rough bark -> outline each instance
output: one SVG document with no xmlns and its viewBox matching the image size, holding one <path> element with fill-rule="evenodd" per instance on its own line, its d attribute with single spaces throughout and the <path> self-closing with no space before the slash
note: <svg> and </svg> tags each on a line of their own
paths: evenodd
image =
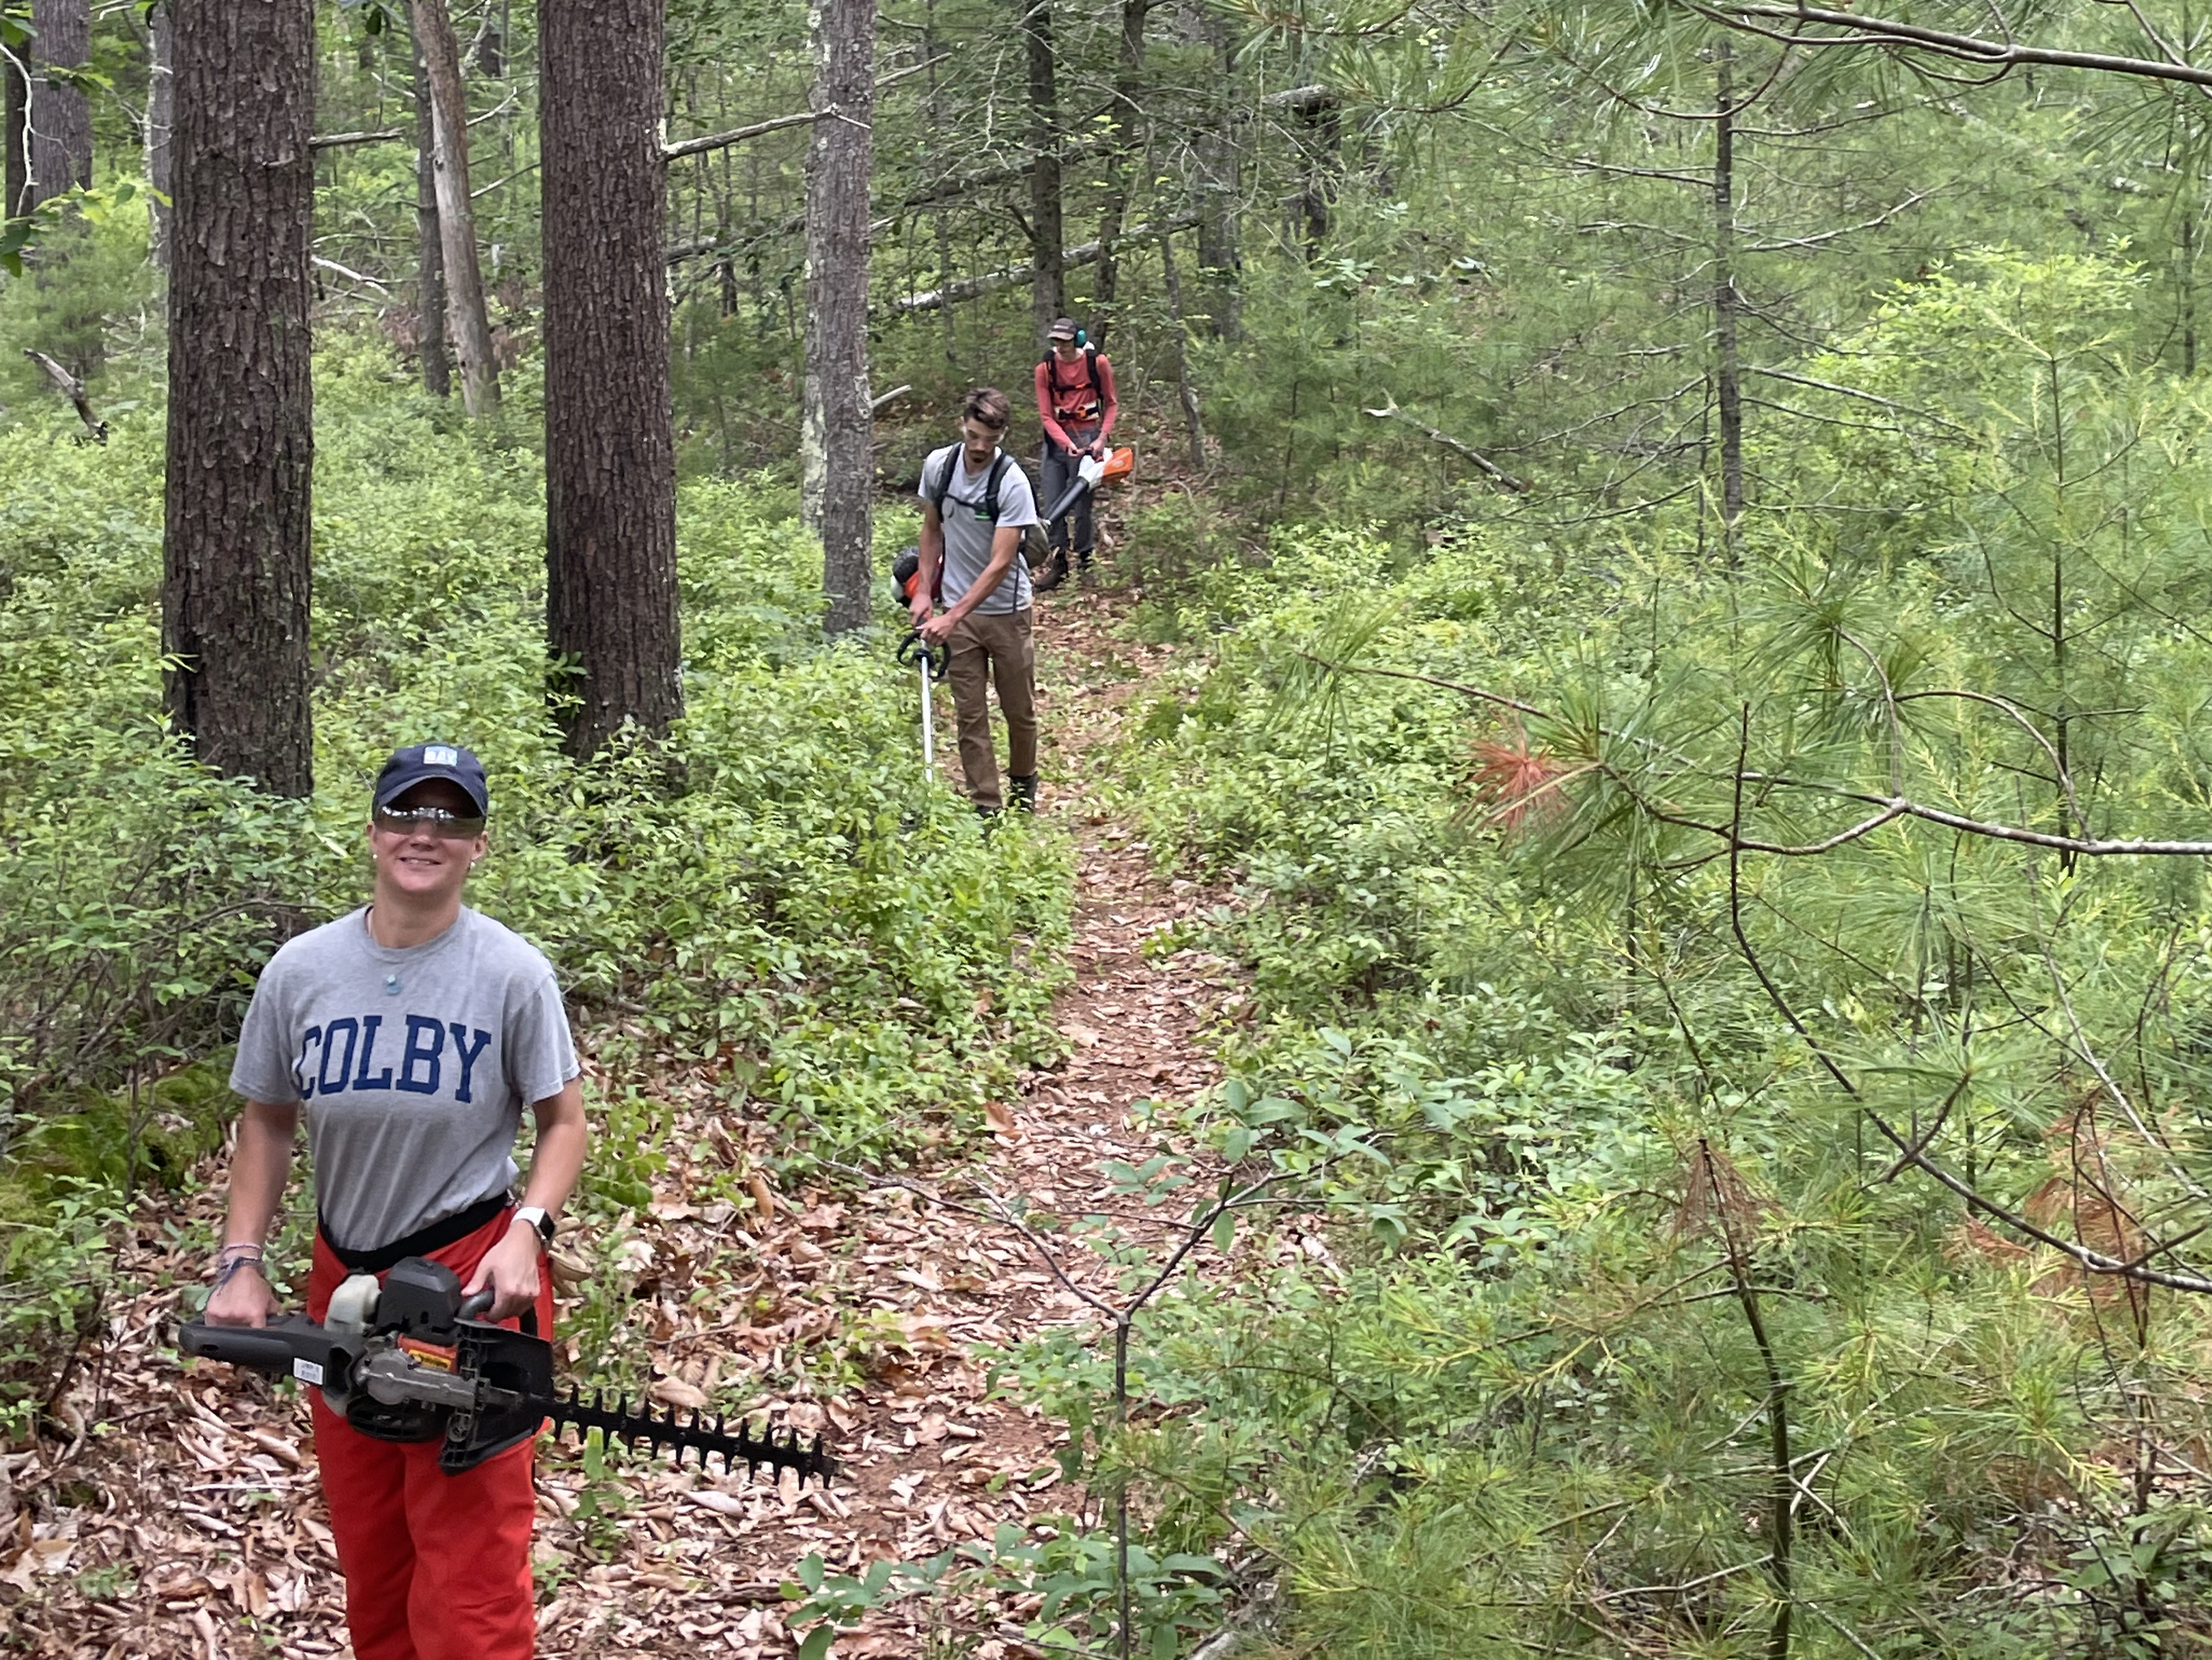
<svg viewBox="0 0 2212 1660">
<path fill-rule="evenodd" d="M 417 327 L 419 366 L 426 391 L 438 398 L 450 397 L 451 367 L 446 336 L 447 297 L 434 164 L 435 138 L 428 73 L 419 42 L 414 45 L 412 89 L 416 122 L 416 221 L 418 240 Z"/>
<path fill-rule="evenodd" d="M 471 416 L 487 415 L 497 408 L 500 398 L 498 375 L 477 250 L 470 185 L 465 93 L 460 70 L 458 44 L 444 0 L 411 0 L 411 17 L 429 87 L 433 131 L 433 170 L 439 221 L 449 332 L 460 368 L 465 406 Z"/>
<path fill-rule="evenodd" d="M 810 18 L 815 63 L 812 131 L 806 167 L 806 295 L 802 447 L 802 513 L 824 542 L 826 590 L 830 599 L 825 631 L 833 636 L 863 626 L 871 618 L 872 455 L 872 418 L 866 366 L 875 0 L 814 0 Z"/>
<path fill-rule="evenodd" d="M 309 319 L 314 29 L 311 0 L 173 0 L 176 104 L 163 597 L 165 703 L 173 724 L 206 766 L 225 776 L 247 776 L 278 795 L 305 795 L 312 787 L 309 638 L 311 425 Z"/>
<path fill-rule="evenodd" d="M 1306 152 L 1307 173 L 1300 201 L 1306 257 L 1309 262 L 1321 257 L 1329 236 L 1332 208 L 1341 172 L 1342 131 L 1341 105 L 1332 92 L 1296 110 L 1306 132 L 1302 142 Z"/>
<path fill-rule="evenodd" d="M 1733 209 L 1733 127 L 1732 54 L 1725 41 L 1718 48 L 1715 167 L 1713 178 L 1715 244 L 1713 304 L 1715 321 L 1717 405 L 1722 480 L 1722 518 L 1724 542 L 1732 558 L 1736 528 L 1745 505 L 1739 335 L 1740 297 L 1732 275 L 1736 238 Z"/>
<path fill-rule="evenodd" d="M 547 0 L 540 13 L 541 133 L 545 281 L 549 650 L 566 665 L 555 689 L 570 754 L 593 757 L 633 720 L 647 735 L 662 735 L 681 711 L 670 373 L 670 314 L 664 278 L 664 169 L 660 144 L 664 0 Z"/>
<path fill-rule="evenodd" d="M 1118 288 L 1118 246 L 1146 145 L 1141 96 L 1145 61 L 1145 27 L 1153 0 L 1123 0 L 1118 57 L 1114 87 L 1105 204 L 1102 211 L 1099 241 L 1102 250 L 1095 275 L 1095 304 L 1089 333 L 1102 343 L 1110 327 Z"/>
<path fill-rule="evenodd" d="M 19 216 L 28 211 L 27 150 L 27 89 L 16 65 L 21 59 L 13 49 L 6 49 L 5 56 L 0 56 L 0 142 L 5 144 L 4 164 L 0 165 L 0 219 Z M 0 37 L 0 49 L 5 46 L 4 37 Z"/>
<path fill-rule="evenodd" d="M 1062 139 L 1056 88 L 1056 66 L 1050 0 L 1022 0 L 1028 7 L 1021 20 L 1026 54 L 1033 158 L 1030 169 L 1030 234 L 1033 253 L 1033 307 L 1038 339 L 1042 340 L 1053 319 L 1066 311 L 1062 193 Z"/>
<path fill-rule="evenodd" d="M 149 83 L 144 157 L 151 192 L 150 255 L 157 270 L 169 269 L 172 210 L 170 199 L 173 191 L 172 136 L 174 107 L 173 28 L 170 0 L 161 0 L 149 12 Z"/>
<path fill-rule="evenodd" d="M 1240 182 L 1240 157 L 1234 129 L 1236 110 L 1233 89 L 1233 43 L 1225 24 L 1210 10 L 1202 16 L 1199 26 L 1217 60 L 1217 100 L 1211 119 L 1193 146 L 1197 166 L 1196 194 L 1200 214 L 1196 254 L 1208 327 L 1214 338 L 1233 338 L 1240 330 L 1240 257 L 1236 234 Z"/>
<path fill-rule="evenodd" d="M 85 92 L 45 71 L 81 69 L 90 61 L 90 0 L 33 0 L 31 22 L 36 35 L 31 45 L 34 83 L 30 110 L 30 201 L 34 206 L 73 188 L 89 187 L 92 179 L 93 140 L 89 99 Z"/>
</svg>

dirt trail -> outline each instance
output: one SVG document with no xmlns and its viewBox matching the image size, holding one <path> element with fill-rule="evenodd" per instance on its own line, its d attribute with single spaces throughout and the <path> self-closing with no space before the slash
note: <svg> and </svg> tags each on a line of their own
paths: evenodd
<svg viewBox="0 0 2212 1660">
<path fill-rule="evenodd" d="M 1160 655 L 1113 636 L 1110 598 L 1069 593 L 1040 608 L 1047 803 L 1080 849 L 1071 987 L 1057 1014 L 1070 1054 L 1001 1111 L 987 1157 L 948 1164 L 907 1188 L 765 1195 L 769 1208 L 693 1203 L 699 1165 L 676 1161 L 629 1233 L 566 1246 L 588 1263 L 613 1262 L 634 1284 L 632 1318 L 648 1322 L 664 1404 L 743 1406 L 829 1435 L 847 1469 L 826 1492 L 647 1465 L 595 1485 L 573 1448 L 541 1462 L 541 1654 L 771 1656 L 792 1649 L 779 1587 L 810 1552 L 845 1572 L 880 1559 L 913 1560 L 1086 1503 L 1060 1477 L 1048 1425 L 1014 1402 L 989 1401 L 975 1345 L 1004 1345 L 1058 1323 L 1098 1334 L 1102 1322 L 1012 1229 L 978 1216 L 1010 1196 L 1068 1218 L 1121 1210 L 1098 1167 L 1110 1158 L 1140 1163 L 1156 1149 L 1133 1103 L 1187 1101 L 1214 1080 L 1196 1036 L 1232 986 L 1225 965 L 1191 951 L 1147 957 L 1144 941 L 1200 902 L 1188 883 L 1162 881 L 1141 843 L 1097 800 L 1087 757 L 1112 737 Z M 205 1362 L 181 1372 L 157 1356 L 175 1292 L 201 1265 L 151 1208 L 133 1233 L 117 1283 L 142 1288 L 114 1310 L 106 1363 L 75 1391 L 71 1410 L 97 1427 L 66 1448 L 49 1441 L 6 1460 L 19 1550 L 0 1547 L 0 1646 L 42 1655 L 224 1656 L 346 1655 L 338 1579 L 305 1447 L 303 1406 Z M 838 1642 L 839 1655 L 921 1655 L 947 1622 L 977 1636 L 982 1660 L 1020 1654 L 1018 1607 L 928 1607 L 908 1602 Z M 874 1337 L 860 1356 L 860 1384 L 832 1402 L 769 1395 L 748 1379 L 787 1374 L 787 1358 L 859 1314 Z M 706 1072 L 669 1080 L 672 1143 L 744 1172 L 759 1145 L 720 1122 L 717 1079 Z M 1060 1264 L 1076 1285 L 1110 1299 L 1113 1271 L 1061 1235 Z"/>
</svg>

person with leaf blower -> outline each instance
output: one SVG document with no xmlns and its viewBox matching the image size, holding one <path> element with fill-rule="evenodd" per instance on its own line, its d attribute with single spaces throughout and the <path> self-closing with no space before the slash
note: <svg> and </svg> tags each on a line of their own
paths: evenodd
<svg viewBox="0 0 2212 1660">
<path fill-rule="evenodd" d="M 970 795 L 980 814 L 995 816 L 1007 804 L 1034 811 L 1038 780 L 1031 577 L 1019 556 L 1025 529 L 1038 521 L 1034 494 L 1022 467 L 999 447 L 1011 414 L 1008 398 L 994 388 L 970 390 L 961 406 L 960 442 L 933 450 L 925 460 L 918 493 L 924 504 L 918 569 L 909 603 L 915 628 L 927 646 L 949 646 L 960 757 Z M 986 689 L 994 681 L 1008 732 L 1008 792 L 1002 798 Z M 946 609 L 933 615 L 941 596 Z"/>
<path fill-rule="evenodd" d="M 1041 473 L 1043 501 L 1057 502 L 1077 479 L 1077 469 L 1084 457 L 1103 460 L 1118 411 L 1111 364 L 1071 318 L 1062 317 L 1052 323 L 1046 350 L 1034 372 L 1035 396 L 1044 434 Z M 1085 492 L 1071 509 L 1047 527 L 1053 563 L 1035 584 L 1041 592 L 1057 588 L 1068 577 L 1071 541 L 1079 573 L 1088 578 L 1094 543 L 1092 498 Z"/>
<path fill-rule="evenodd" d="M 471 1294 L 492 1293 L 488 1318 L 550 1337 L 553 1307 L 545 1257 L 557 1213 L 582 1172 L 588 1136 L 570 1026 L 551 965 L 534 946 L 461 902 L 468 874 L 487 852 L 488 780 L 477 756 L 454 744 L 402 748 L 385 763 L 373 790 L 367 838 L 374 871 L 372 903 L 284 944 L 261 972 L 241 1034 L 230 1085 L 245 1100 L 231 1165 L 228 1216 L 204 1318 L 210 1326 L 264 1326 L 279 1311 L 263 1257 L 288 1181 L 296 1125 L 306 1118 L 319 1219 L 306 1299 L 308 1317 L 320 1322 L 349 1272 L 380 1275 L 411 1256 L 449 1266 Z M 384 1441 L 362 1433 L 311 1389 L 317 1457 L 345 1587 L 356 1660 L 528 1660 L 536 1634 L 529 1544 L 534 1505 L 532 1438 L 457 1476 L 441 1472 L 437 1442 Z M 537 1132 L 520 1208 L 508 1195 L 518 1172 L 511 1152 L 526 1106 Z"/>
</svg>

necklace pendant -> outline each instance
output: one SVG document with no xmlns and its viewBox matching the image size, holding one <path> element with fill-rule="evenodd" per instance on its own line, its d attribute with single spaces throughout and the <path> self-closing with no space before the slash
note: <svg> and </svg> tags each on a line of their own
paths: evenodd
<svg viewBox="0 0 2212 1660">
<path fill-rule="evenodd" d="M 398 995 L 402 988 L 399 977 L 396 972 L 386 975 L 384 980 L 384 988 L 387 995 Z"/>
</svg>

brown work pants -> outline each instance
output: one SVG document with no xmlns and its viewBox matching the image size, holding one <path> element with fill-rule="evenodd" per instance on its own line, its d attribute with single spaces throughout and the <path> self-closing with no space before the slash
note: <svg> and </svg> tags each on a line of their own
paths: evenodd
<svg viewBox="0 0 2212 1660">
<path fill-rule="evenodd" d="M 949 680 L 955 702 L 960 758 L 970 796 L 979 809 L 996 811 L 1003 805 L 987 702 L 987 680 L 995 680 L 999 705 L 1009 732 L 1009 772 L 1015 777 L 1033 776 L 1037 770 L 1037 726 L 1034 709 L 1032 611 L 1025 609 L 1010 613 L 970 613 L 956 625 L 949 638 Z"/>
</svg>

